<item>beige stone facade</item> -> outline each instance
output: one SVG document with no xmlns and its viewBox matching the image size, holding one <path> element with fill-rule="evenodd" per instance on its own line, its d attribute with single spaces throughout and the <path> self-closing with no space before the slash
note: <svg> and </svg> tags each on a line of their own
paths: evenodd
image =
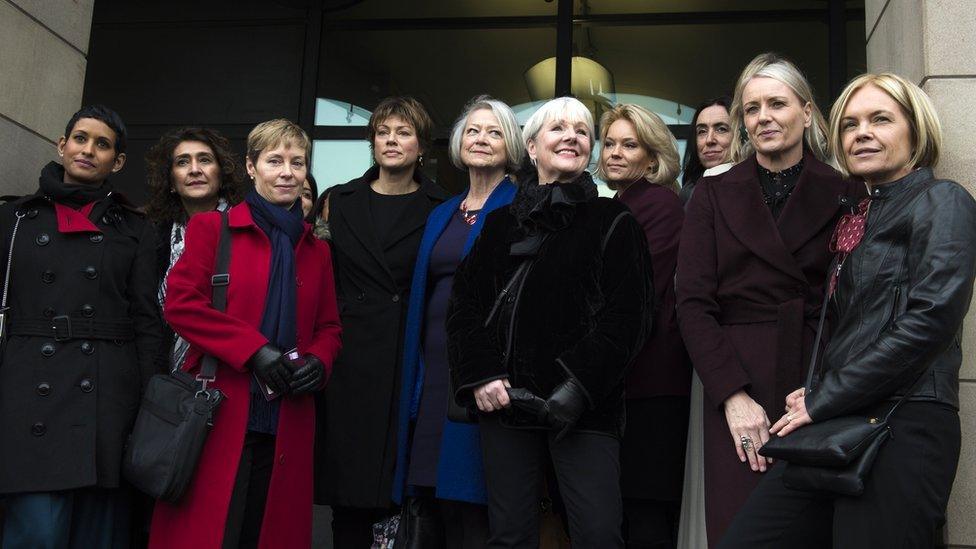
<svg viewBox="0 0 976 549">
<path fill-rule="evenodd" d="M 922 86 L 934 101 L 945 130 L 945 152 L 936 174 L 959 182 L 976 195 L 976 158 L 971 147 L 975 145 L 976 104 L 976 3 L 970 0 L 865 0 L 868 71 L 876 72 L 888 70 L 904 75 Z M 965 356 L 961 378 L 962 453 L 949 508 L 946 540 L 950 547 L 976 547 L 976 445 L 976 313 L 975 306 L 967 319 L 963 341 Z"/>
<path fill-rule="evenodd" d="M 39 167 L 55 157 L 55 143 L 63 132 L 65 122 L 81 105 L 94 0 L 0 0 L 0 116 L 0 167 L 0 194 L 23 194 L 36 189 Z"/>
</svg>

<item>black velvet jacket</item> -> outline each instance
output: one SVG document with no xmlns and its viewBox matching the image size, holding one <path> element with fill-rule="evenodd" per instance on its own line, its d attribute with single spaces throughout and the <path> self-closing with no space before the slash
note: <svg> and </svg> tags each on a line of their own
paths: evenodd
<svg viewBox="0 0 976 549">
<path fill-rule="evenodd" d="M 807 412 L 814 421 L 822 421 L 910 393 L 907 400 L 937 402 L 959 409 L 959 373 L 962 357 L 960 338 L 961 325 L 970 305 L 976 273 L 976 203 L 963 187 L 951 181 L 935 179 L 930 168 L 921 168 L 897 181 L 874 188 L 863 241 L 844 262 L 831 305 L 837 317 L 830 342 L 823 355 L 823 378 L 806 397 Z"/>
<path fill-rule="evenodd" d="M 621 436 L 623 424 L 623 389 L 626 370 L 651 329 L 653 290 L 651 262 L 643 231 L 624 204 L 596 196 L 596 189 L 586 172 L 574 182 L 539 186 L 534 178 L 524 179 L 511 206 L 490 213 L 478 240 L 456 273 L 447 322 L 449 359 L 458 405 L 473 406 L 473 389 L 492 380 L 508 377 L 513 387 L 524 387 L 544 398 L 571 375 L 585 388 L 589 405 L 576 428 Z M 503 422 L 511 426 L 536 426 L 511 410 L 504 411 Z"/>
</svg>

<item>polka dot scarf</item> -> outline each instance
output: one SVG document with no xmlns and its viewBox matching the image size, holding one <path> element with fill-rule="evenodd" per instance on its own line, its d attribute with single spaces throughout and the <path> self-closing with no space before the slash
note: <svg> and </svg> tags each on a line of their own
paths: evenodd
<svg viewBox="0 0 976 549">
<path fill-rule="evenodd" d="M 830 278 L 828 295 L 832 296 L 835 291 L 840 272 L 844 262 L 849 255 L 859 244 L 864 236 L 867 217 L 871 202 L 869 198 L 864 198 L 852 212 L 842 216 L 835 229 L 829 245 L 829 251 L 838 254 L 837 265 Z"/>
</svg>

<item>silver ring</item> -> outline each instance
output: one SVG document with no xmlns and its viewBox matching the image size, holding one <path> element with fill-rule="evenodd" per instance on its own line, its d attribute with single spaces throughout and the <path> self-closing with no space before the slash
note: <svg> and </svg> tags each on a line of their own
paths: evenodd
<svg viewBox="0 0 976 549">
<path fill-rule="evenodd" d="M 749 437 L 745 436 L 741 436 L 740 439 L 740 443 L 743 450 L 748 451 L 749 449 L 752 445 L 752 439 Z"/>
</svg>

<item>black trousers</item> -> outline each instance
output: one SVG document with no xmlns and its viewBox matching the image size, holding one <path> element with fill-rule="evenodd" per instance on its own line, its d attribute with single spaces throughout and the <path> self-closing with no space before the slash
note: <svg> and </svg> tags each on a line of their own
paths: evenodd
<svg viewBox="0 0 976 549">
<path fill-rule="evenodd" d="M 228 512 L 223 545 L 224 549 L 247 548 L 256 548 L 258 544 L 268 491 L 274 462 L 275 446 L 275 436 L 267 434 L 248 432 L 245 437 L 244 445 Z"/>
<path fill-rule="evenodd" d="M 417 510 L 416 503 L 420 504 L 422 520 L 431 534 L 425 537 L 420 549 L 483 549 L 487 547 L 488 533 L 488 513 L 487 506 L 467 502 L 439 499 L 434 496 L 434 487 L 418 487 L 416 496 L 411 497 L 410 509 Z M 401 515 L 401 528 L 403 528 L 403 519 Z M 407 520 L 418 520 L 413 517 Z"/>
<path fill-rule="evenodd" d="M 950 407 L 935 403 L 907 402 L 900 407 L 890 420 L 892 435 L 879 452 L 866 483 L 864 494 L 855 498 L 792 490 L 784 486 L 782 479 L 785 463 L 776 464 L 766 475 L 737 516 L 719 545 L 721 549 L 741 548 L 830 547 L 831 542 L 834 549 L 929 548 L 933 546 L 945 521 L 945 513 L 960 453 L 960 425 L 958 413 Z M 832 539 L 817 539 L 817 532 L 829 533 Z"/>
<path fill-rule="evenodd" d="M 568 517 L 570 541 L 574 549 L 601 549 L 624 548 L 621 532 L 622 506 L 620 491 L 619 441 L 612 436 L 596 433 L 573 432 L 557 443 L 548 431 L 512 429 L 502 426 L 494 415 L 481 415 L 480 426 L 486 481 L 489 500 L 489 548 L 535 548 L 539 546 L 540 502 L 546 460 L 551 460 Z"/>
</svg>

